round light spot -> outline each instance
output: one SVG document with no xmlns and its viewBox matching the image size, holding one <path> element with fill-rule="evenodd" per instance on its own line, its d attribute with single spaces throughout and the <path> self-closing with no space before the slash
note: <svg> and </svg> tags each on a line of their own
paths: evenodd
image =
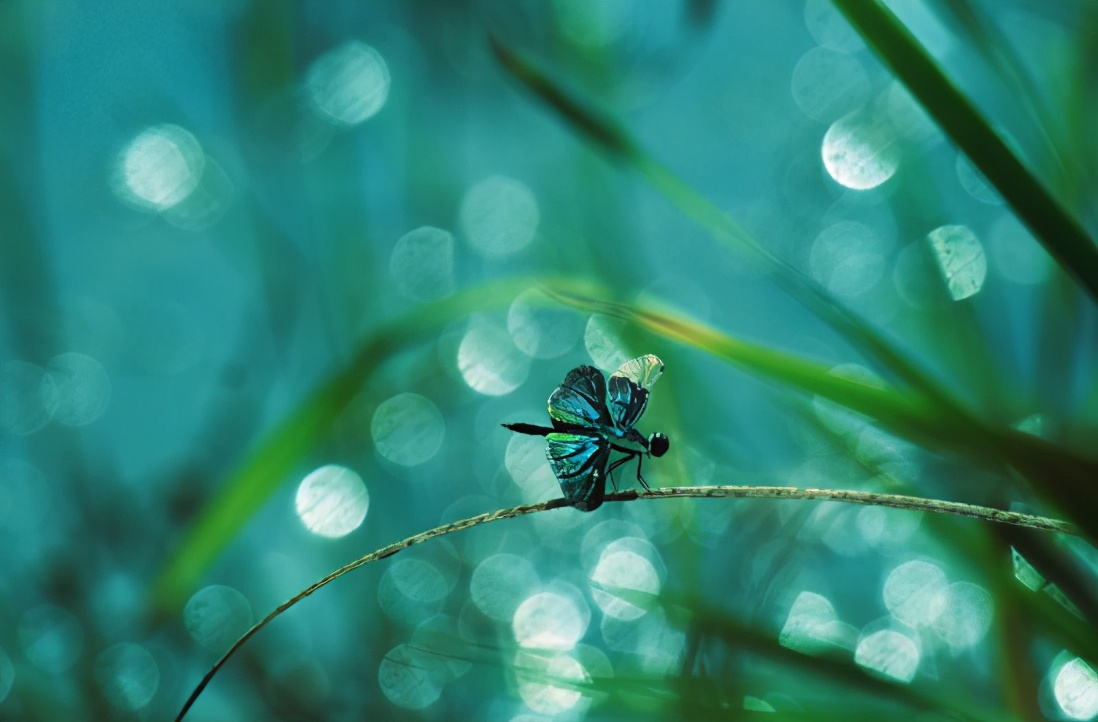
<svg viewBox="0 0 1098 722">
<path fill-rule="evenodd" d="M 295 497 L 295 510 L 299 518 L 308 530 L 316 535 L 331 538 L 339 538 L 347 535 L 359 527 L 365 518 L 369 507 L 369 494 L 361 478 L 353 470 L 337 465 L 325 465 L 307 475 L 299 485 Z"/>
<path fill-rule="evenodd" d="M 373 416 L 371 424 L 371 434 L 378 452 L 389 461 L 404 466 L 415 466 L 425 463 L 435 456 L 442 444 L 445 434 L 445 422 L 440 411 L 429 399 L 414 393 L 402 393 L 387 400 L 378 406 Z"/>
<path fill-rule="evenodd" d="M 943 594 L 947 585 L 946 575 L 939 566 L 925 561 L 914 560 L 899 565 L 890 572 L 884 584 L 883 591 L 884 603 L 894 618 L 908 625 L 916 628 L 933 624 L 942 611 Z"/>
<path fill-rule="evenodd" d="M 442 573 L 431 563 L 420 559 L 409 558 L 400 560 L 393 564 L 390 569 L 390 575 L 396 589 L 403 595 L 413 602 L 431 602 L 438 601 L 446 597 L 449 592 L 449 587 Z"/>
<path fill-rule="evenodd" d="M 378 683 L 383 693 L 393 704 L 406 709 L 424 709 L 436 702 L 440 696 L 446 680 L 446 673 L 441 665 L 432 662 L 428 653 L 405 644 L 401 644 L 395 647 L 386 654 L 378 668 Z"/>
<path fill-rule="evenodd" d="M 411 299 L 423 302 L 435 301 L 451 295 L 454 290 L 454 238 L 449 232 L 435 227 L 423 226 L 406 234 L 399 239 L 390 257 L 390 272 L 401 294 Z"/>
<path fill-rule="evenodd" d="M 911 682 L 917 671 L 921 656 L 917 645 L 911 638 L 894 630 L 884 629 L 865 636 L 859 641 L 855 651 L 854 660 L 856 664 L 901 682 Z"/>
<path fill-rule="evenodd" d="M 842 186 L 856 190 L 868 190 L 881 185 L 893 176 L 899 166 L 901 155 L 893 129 L 887 122 L 864 111 L 855 111 L 834 122 L 825 134 L 822 145 L 822 156 L 825 167 L 830 176 Z"/>
<path fill-rule="evenodd" d="M 63 608 L 48 604 L 44 604 L 33 608 L 24 614 L 19 623 L 18 636 L 25 656 L 30 663 L 39 669 L 50 674 L 60 674 L 69 669 L 80 656 L 84 643 L 84 632 L 79 622 L 73 614 Z"/>
<path fill-rule="evenodd" d="M 389 70 L 383 58 L 375 49 L 358 40 L 347 42 L 329 51 L 316 60 L 309 69 L 305 82 L 306 91 L 313 105 L 320 114 L 336 125 L 351 126 L 361 123 L 380 111 L 388 97 L 391 81 Z"/>
<path fill-rule="evenodd" d="M 1064 713 L 1074 720 L 1093 720 L 1098 714 L 1098 673 L 1082 659 L 1073 658 L 1062 666 L 1057 672 L 1053 684 L 1053 693 L 1057 702 Z"/>
<path fill-rule="evenodd" d="M 46 371 L 38 365 L 13 359 L 0 365 L 0 428 L 17 436 L 26 436 L 37 432 L 49 423 L 53 410 L 45 406 L 41 390 L 46 376 Z"/>
<path fill-rule="evenodd" d="M 468 386 L 479 393 L 491 396 L 505 395 L 513 391 L 526 380 L 530 365 L 530 358 L 516 348 L 509 334 L 499 327 L 485 323 L 475 323 L 466 332 L 458 349 L 457 362 L 458 368 Z"/>
<path fill-rule="evenodd" d="M 460 223 L 466 239 L 473 248 L 487 257 L 496 258 L 512 254 L 528 245 L 536 233 L 540 217 L 536 199 L 530 190 L 519 181 L 498 174 L 481 181 L 468 190 L 462 201 L 460 209 Z"/>
<path fill-rule="evenodd" d="M 113 707 L 123 710 L 137 710 L 143 708 L 151 701 L 157 690 L 160 680 L 160 670 L 152 655 L 144 648 L 136 644 L 128 643 L 121 643 L 106 649 L 97 656 L 95 664 L 95 678 L 103 695 Z"/>
<path fill-rule="evenodd" d="M 521 647 L 565 651 L 572 648 L 583 636 L 589 622 L 589 614 L 586 609 L 581 609 L 577 602 L 568 596 L 554 592 L 542 592 L 527 597 L 517 608 L 512 620 L 512 627 L 516 640 Z"/>
<path fill-rule="evenodd" d="M 499 553 L 489 557 L 478 564 L 470 580 L 470 596 L 475 606 L 486 616 L 501 621 L 512 620 L 520 604 L 540 582 L 539 577 L 532 564 L 523 557 L 507 553 Z"/>
<path fill-rule="evenodd" d="M 965 226 L 955 225 L 946 225 L 931 231 L 927 236 L 950 294 L 953 300 L 961 300 L 974 295 L 982 288 L 986 276 L 987 266 L 983 248 L 973 232 Z"/>
<path fill-rule="evenodd" d="M 52 409 L 52 420 L 65 426 L 78 427 L 92 423 L 104 413 L 110 401 L 111 386 L 107 373 L 100 363 L 89 356 L 78 353 L 64 353 L 54 357 L 49 361 L 41 388 L 44 406 Z"/>
<path fill-rule="evenodd" d="M 838 619 L 833 607 L 829 600 L 821 595 L 806 591 L 801 591 L 791 607 L 785 623 L 779 635 L 779 642 L 782 646 L 806 653 L 818 653 L 831 645 L 834 630 Z"/>
<path fill-rule="evenodd" d="M 124 200 L 142 209 L 157 212 L 169 209 L 186 199 L 200 182 L 205 168 L 206 157 L 198 141 L 190 132 L 176 125 L 159 125 L 148 128 L 131 141 L 120 154 L 112 177 L 112 185 L 116 194 Z"/>
<path fill-rule="evenodd" d="M 581 701 L 582 695 L 579 689 L 565 685 L 569 681 L 580 683 L 591 682 L 582 664 L 572 657 L 564 654 L 545 659 L 520 651 L 516 656 L 515 666 L 519 693 L 525 703 L 531 710 L 540 714 L 555 715 L 574 709 Z M 560 680 L 563 684 L 554 684 L 548 680 Z"/>
<path fill-rule="evenodd" d="M 831 292 L 838 296 L 849 299 L 862 295 L 874 287 L 884 274 L 887 264 L 885 243 L 873 230 L 862 224 L 852 221 L 841 221 L 824 228 L 813 243 L 810 254 L 810 268 L 813 277 Z"/>
<path fill-rule="evenodd" d="M 947 643 L 955 654 L 977 645 L 984 637 L 991 623 L 994 611 L 994 603 L 992 597 L 983 587 L 967 582 L 954 582 L 942 593 L 943 599 L 936 603 L 942 610 L 934 624 L 934 629 L 940 638 Z"/>
<path fill-rule="evenodd" d="M 589 47 L 605 47 L 620 39 L 631 23 L 634 5 L 616 0 L 553 0 L 553 7 L 556 20 L 565 36 L 574 43 Z"/>
<path fill-rule="evenodd" d="M 252 611 L 247 599 L 236 589 L 221 585 L 211 585 L 195 593 L 186 603 L 183 612 L 184 627 L 195 642 L 210 651 L 220 654 L 226 651 L 252 624 Z"/>
<path fill-rule="evenodd" d="M 382 610 L 389 618 L 406 625 L 418 624 L 436 614 L 449 593 L 450 587 L 442 573 L 435 565 L 422 559 L 412 557 L 398 560 L 387 569 L 379 583 L 377 593 L 378 603 Z"/>
<path fill-rule="evenodd" d="M 614 371 L 631 357 L 623 350 L 624 344 L 622 337 L 626 325 L 623 320 L 601 314 L 593 314 L 589 317 L 584 334 L 584 340 L 585 348 L 595 366 L 605 371 Z"/>
<path fill-rule="evenodd" d="M 1048 253 L 1024 226 L 1013 215 L 1005 215 L 992 225 L 989 234 L 990 253 L 995 266 L 1004 278 L 1015 283 L 1026 285 L 1038 284 L 1047 281 L 1055 263 Z"/>
<path fill-rule="evenodd" d="M 644 557 L 632 551 L 608 548 L 601 556 L 598 563 L 589 578 L 592 586 L 592 597 L 604 614 L 623 620 L 637 619 L 646 614 L 655 604 L 661 588 L 659 576 L 651 562 Z"/>
<path fill-rule="evenodd" d="M 573 348 L 583 331 L 584 318 L 575 311 L 550 300 L 540 289 L 532 288 L 517 296 L 510 306 L 507 319 L 507 327 L 517 348 L 532 358 L 547 359 L 559 357 Z"/>
<path fill-rule="evenodd" d="M 869 97 L 871 88 L 867 74 L 859 62 L 849 55 L 825 48 L 818 47 L 810 50 L 801 57 L 794 69 L 791 81 L 791 92 L 796 103 L 807 116 L 815 120 L 829 124 L 838 118 L 864 105 Z"/>
</svg>

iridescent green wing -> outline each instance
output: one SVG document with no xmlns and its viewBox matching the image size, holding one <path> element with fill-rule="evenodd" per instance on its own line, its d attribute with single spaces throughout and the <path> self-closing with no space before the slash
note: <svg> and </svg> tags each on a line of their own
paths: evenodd
<svg viewBox="0 0 1098 722">
<path fill-rule="evenodd" d="M 547 435 L 546 454 L 551 467 L 559 482 L 565 498 L 574 503 L 577 508 L 584 511 L 592 511 L 603 503 L 605 491 L 606 469 L 610 453 L 610 443 L 602 436 L 554 432 Z"/>
</svg>

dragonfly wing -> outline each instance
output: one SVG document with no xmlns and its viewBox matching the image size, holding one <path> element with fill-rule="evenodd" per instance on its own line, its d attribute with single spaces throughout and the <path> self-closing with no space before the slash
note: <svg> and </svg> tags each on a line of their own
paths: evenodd
<svg viewBox="0 0 1098 722">
<path fill-rule="evenodd" d="M 648 354 L 628 361 L 621 365 L 612 376 L 626 378 L 646 390 L 650 390 L 664 370 L 664 365 L 661 359 L 653 354 Z"/>
<path fill-rule="evenodd" d="M 603 437 L 564 433 L 549 433 L 547 437 L 546 454 L 551 467 L 559 482 L 565 498 L 573 502 L 580 510 L 591 511 L 601 505 L 605 491 L 606 468 L 610 453 L 610 443 Z"/>
<path fill-rule="evenodd" d="M 550 396 L 548 402 L 548 412 L 552 420 L 561 424 L 575 426 L 586 426 L 607 425 L 610 421 L 606 405 L 606 382 L 601 372 L 596 368 L 584 365 L 573 369 L 568 373 L 563 383 Z"/>
<path fill-rule="evenodd" d="M 649 394 L 648 390 L 623 376 L 614 375 L 610 377 L 607 398 L 607 404 L 608 410 L 614 424 L 620 431 L 625 432 L 632 428 L 642 416 L 646 408 Z"/>
</svg>

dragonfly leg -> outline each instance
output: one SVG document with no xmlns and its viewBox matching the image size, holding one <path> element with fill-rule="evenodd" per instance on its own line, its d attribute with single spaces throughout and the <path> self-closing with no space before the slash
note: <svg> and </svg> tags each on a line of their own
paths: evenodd
<svg viewBox="0 0 1098 722">
<path fill-rule="evenodd" d="M 642 471 L 643 453 L 638 456 L 638 462 L 637 479 L 641 486 L 647 491 L 651 491 L 651 489 L 645 480 L 642 475 Z"/>
<path fill-rule="evenodd" d="M 635 454 L 627 451 L 626 453 L 630 453 L 631 455 L 618 459 L 609 466 L 607 470 L 607 474 L 610 478 L 615 492 L 618 491 L 616 481 L 612 475 L 613 471 L 623 464 L 629 461 Z"/>
</svg>

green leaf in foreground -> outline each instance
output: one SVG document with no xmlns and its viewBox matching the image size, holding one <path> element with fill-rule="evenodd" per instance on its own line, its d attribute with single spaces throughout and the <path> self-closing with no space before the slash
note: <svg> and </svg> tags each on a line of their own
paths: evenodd
<svg viewBox="0 0 1098 722">
<path fill-rule="evenodd" d="M 926 51 L 893 14 L 877 0 L 833 0 L 836 6 L 878 56 L 893 72 L 954 142 L 978 168 L 1067 273 L 1080 283 L 1094 300 L 1098 300 L 1098 247 L 1079 224 L 1011 151 L 973 104 L 947 77 Z"/>
</svg>

